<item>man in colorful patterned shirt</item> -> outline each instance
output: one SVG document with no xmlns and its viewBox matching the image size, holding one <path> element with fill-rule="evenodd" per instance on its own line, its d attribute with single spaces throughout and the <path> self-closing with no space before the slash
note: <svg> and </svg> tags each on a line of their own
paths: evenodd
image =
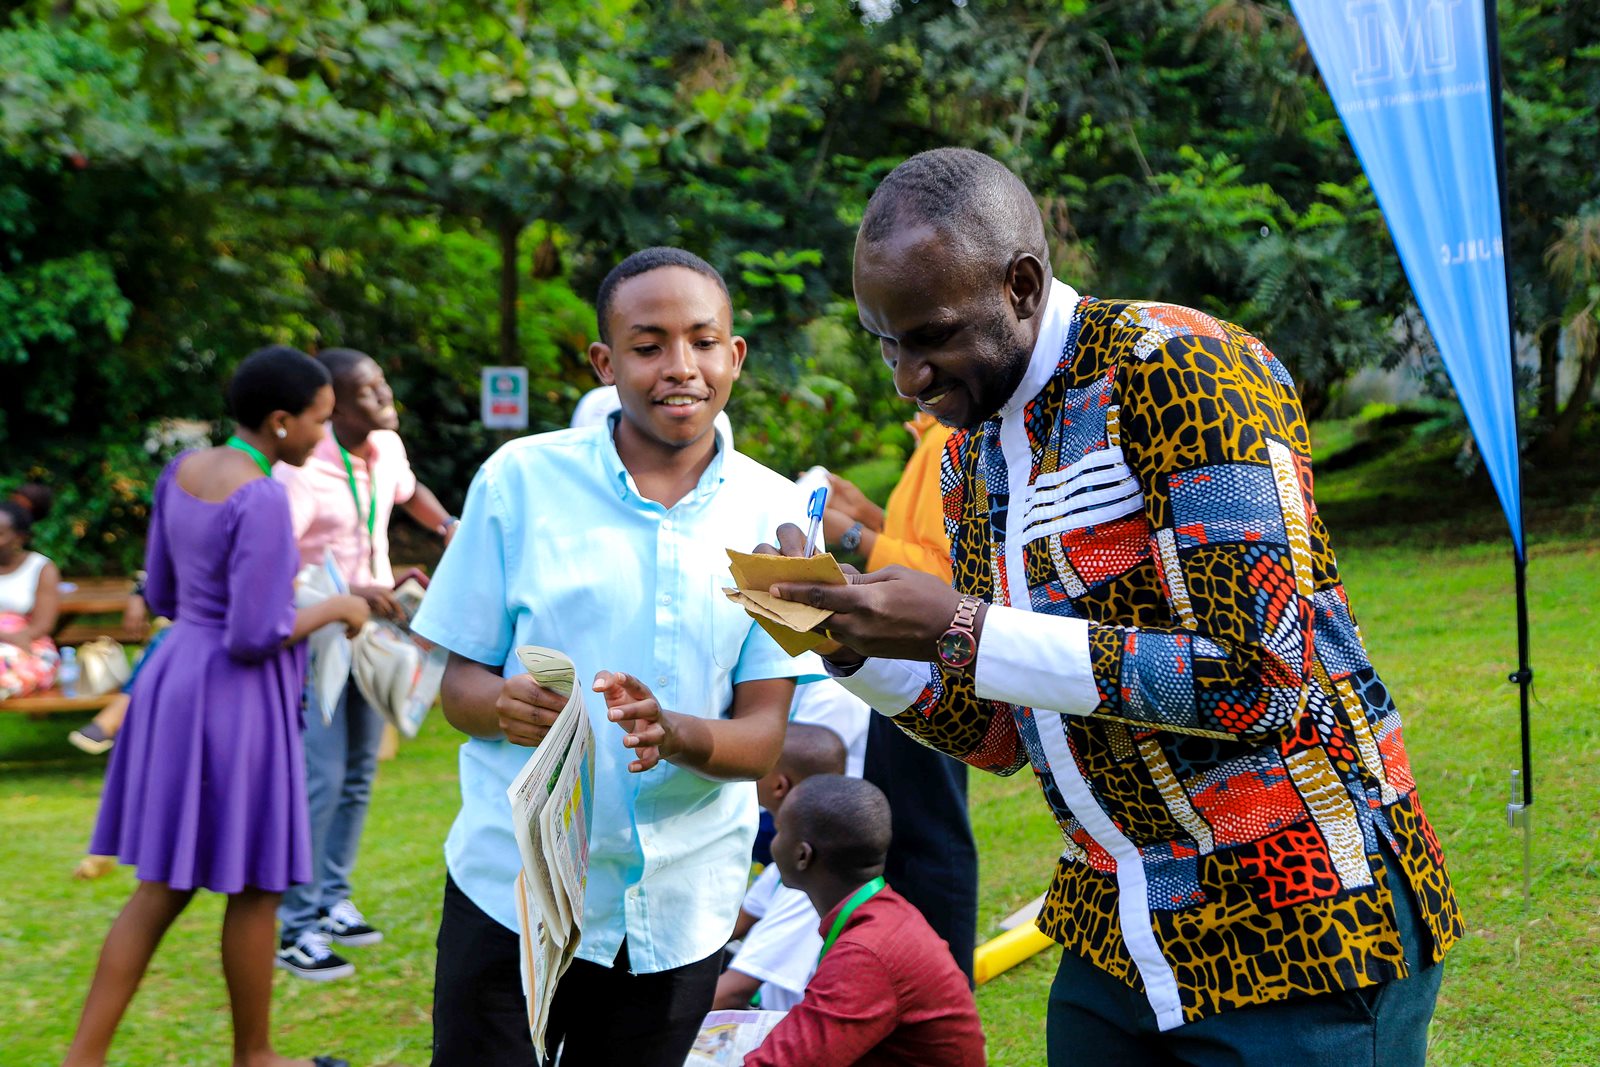
<svg viewBox="0 0 1600 1067">
<path fill-rule="evenodd" d="M 828 660 L 847 686 L 919 739 L 985 770 L 1008 775 L 1031 763 L 1065 844 L 1038 924 L 1067 948 L 1052 990 L 1047 1029 L 1052 1067 L 1088 1048 L 1098 1063 L 1364 1063 L 1421 1064 L 1445 952 L 1463 932 L 1437 840 L 1422 812 L 1401 737 L 1400 717 L 1365 653 L 1312 492 L 1309 433 L 1289 374 L 1263 344 L 1237 327 L 1175 305 L 1085 298 L 1051 276 L 1042 219 L 1024 184 L 999 163 L 977 152 L 949 148 L 914 156 L 885 179 L 870 201 L 856 245 L 855 286 L 861 323 L 879 339 L 898 392 L 955 429 L 941 472 L 955 588 L 904 568 L 885 568 L 838 587 L 778 586 L 778 594 L 836 611 L 823 625 L 839 647 Z M 783 551 L 797 551 L 798 531 L 783 530 Z"/>
</svg>

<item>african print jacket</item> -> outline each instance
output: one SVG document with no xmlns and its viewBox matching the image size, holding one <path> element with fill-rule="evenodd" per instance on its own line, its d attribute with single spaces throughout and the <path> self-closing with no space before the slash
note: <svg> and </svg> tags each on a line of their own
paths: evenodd
<svg viewBox="0 0 1600 1067">
<path fill-rule="evenodd" d="M 1378 983 L 1407 973 L 1387 883 L 1392 869 L 1403 872 L 1419 903 L 1437 961 L 1463 931 L 1438 842 L 1423 814 L 1402 741 L 1400 715 L 1368 660 L 1313 499 L 1308 430 L 1288 372 L 1259 341 L 1234 326 L 1182 307 L 1083 298 L 1056 281 L 1023 385 L 995 418 L 948 443 L 942 485 L 957 589 L 990 602 L 974 673 L 947 673 L 930 664 L 872 659 L 844 683 L 919 739 L 981 769 L 1009 775 L 1030 762 L 1066 842 L 1038 924 L 1045 933 L 1145 993 L 1162 1029 L 1241 1006 Z"/>
</svg>

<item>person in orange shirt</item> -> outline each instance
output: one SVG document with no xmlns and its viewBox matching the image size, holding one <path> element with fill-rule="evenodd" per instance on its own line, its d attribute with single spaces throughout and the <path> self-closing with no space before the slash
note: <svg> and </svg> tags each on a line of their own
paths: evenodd
<svg viewBox="0 0 1600 1067">
<path fill-rule="evenodd" d="M 891 492 L 887 510 L 877 506 L 851 482 L 831 472 L 829 506 L 824 517 L 824 532 L 829 543 L 864 558 L 871 572 L 897 563 L 951 581 L 950 545 L 944 529 L 939 481 L 942 456 L 952 431 L 921 411 L 905 425 L 918 443 L 896 488 Z"/>
<path fill-rule="evenodd" d="M 977 913 L 977 856 L 967 809 L 967 766 L 912 739 L 884 715 L 871 715 L 863 776 L 889 798 L 892 815 L 892 836 L 885 876 L 903 896 L 913 904 L 948 945 L 957 964 L 971 982 Z M 871 572 L 897 563 L 951 581 L 950 545 L 944 526 L 939 470 L 951 431 L 920 411 L 907 427 L 919 441 L 885 509 L 878 508 L 852 482 L 830 473 L 829 505 L 824 517 L 824 531 L 830 545 L 864 557 Z"/>
</svg>

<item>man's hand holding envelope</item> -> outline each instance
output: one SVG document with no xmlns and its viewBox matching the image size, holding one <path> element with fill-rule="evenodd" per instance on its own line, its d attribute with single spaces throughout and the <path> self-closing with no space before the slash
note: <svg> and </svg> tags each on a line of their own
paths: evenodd
<svg viewBox="0 0 1600 1067">
<path fill-rule="evenodd" d="M 730 592 L 790 654 L 814 648 L 837 666 L 849 666 L 868 656 L 930 662 L 936 660 L 936 644 L 950 627 L 962 596 L 936 577 L 898 565 L 865 574 L 838 565 L 830 556 L 807 556 L 806 534 L 796 526 L 786 523 L 778 529 L 778 546 L 759 545 L 752 556 L 729 551 L 737 568 L 747 560 L 761 560 L 759 567 L 733 571 L 739 590 Z M 781 628 L 812 643 L 792 648 Z M 980 640 L 986 604 L 979 610 L 973 630 Z"/>
</svg>

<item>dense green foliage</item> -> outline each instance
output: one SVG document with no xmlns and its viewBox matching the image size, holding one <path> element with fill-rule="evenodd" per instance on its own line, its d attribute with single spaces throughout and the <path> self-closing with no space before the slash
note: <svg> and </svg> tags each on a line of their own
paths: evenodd
<svg viewBox="0 0 1600 1067">
<path fill-rule="evenodd" d="M 705 255 L 727 274 L 753 355 L 732 407 L 741 448 L 775 466 L 895 467 L 908 447 L 902 407 L 854 318 L 849 273 L 854 225 L 877 178 L 912 151 L 965 144 L 1002 157 L 1035 189 L 1049 227 L 1055 271 L 1085 292 L 1186 302 L 1249 325 L 1292 367 L 1314 415 L 1357 367 L 1398 361 L 1408 344 L 1392 327 L 1410 299 L 1378 211 L 1285 2 L 1021 0 L 910 4 L 721 0 L 283 2 L 40 0 L 18 6 L 0 32 L 0 483 L 43 477 L 70 499 L 39 539 L 73 571 L 133 565 L 146 492 L 165 450 L 160 419 L 221 419 L 220 382 L 236 359 L 265 341 L 362 347 L 383 361 L 407 411 L 405 430 L 421 475 L 452 505 L 496 437 L 475 424 L 477 368 L 506 361 L 528 365 L 534 382 L 535 430 L 559 425 L 591 378 L 584 351 L 595 326 L 588 298 L 605 269 L 635 247 L 674 242 Z M 1600 56 L 1600 19 L 1592 4 L 1540 0 L 1502 6 L 1519 325 L 1540 342 L 1544 363 L 1528 394 L 1537 429 L 1567 448 L 1599 370 L 1600 170 L 1593 165 Z M 1562 343 L 1581 367 L 1576 387 L 1561 396 L 1555 366 Z"/>
</svg>

